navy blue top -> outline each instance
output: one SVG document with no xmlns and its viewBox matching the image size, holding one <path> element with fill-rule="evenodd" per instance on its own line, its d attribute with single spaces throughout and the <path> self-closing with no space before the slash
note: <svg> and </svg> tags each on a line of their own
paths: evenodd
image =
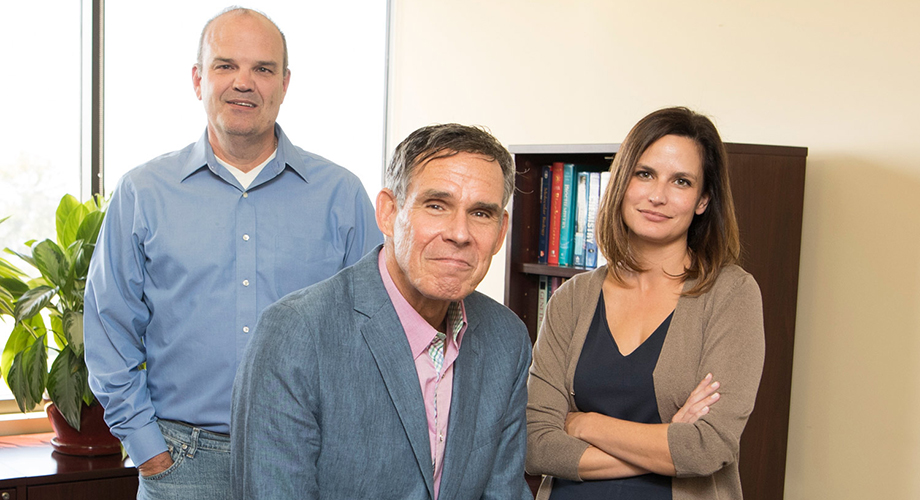
<svg viewBox="0 0 920 500">
<path fill-rule="evenodd" d="M 673 313 L 669 315 L 647 339 L 630 354 L 622 355 L 609 329 L 606 319 L 606 312 L 602 292 L 577 365 L 574 378 L 575 402 L 580 411 L 598 413 L 624 420 L 643 423 L 661 423 L 655 393 L 653 375 Z M 640 476 L 618 479 L 578 482 L 555 478 L 553 483 L 551 500 L 589 500 L 600 499 L 671 500 L 671 477 L 651 473 Z"/>
</svg>

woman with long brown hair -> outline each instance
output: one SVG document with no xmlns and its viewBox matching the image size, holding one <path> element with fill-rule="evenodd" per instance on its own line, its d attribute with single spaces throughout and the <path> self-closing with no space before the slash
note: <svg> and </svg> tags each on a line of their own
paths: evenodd
<svg viewBox="0 0 920 500">
<path fill-rule="evenodd" d="M 760 290 L 752 276 L 737 266 L 740 250 L 724 145 L 711 120 L 685 108 L 668 108 L 651 113 L 633 127 L 617 152 L 611 168 L 612 177 L 601 202 L 597 220 L 597 241 L 609 265 L 570 279 L 551 298 L 535 347 L 529 383 L 527 471 L 546 475 L 537 499 L 683 499 L 742 498 L 737 462 L 741 433 L 753 407 L 763 365 L 764 341 Z"/>
</svg>

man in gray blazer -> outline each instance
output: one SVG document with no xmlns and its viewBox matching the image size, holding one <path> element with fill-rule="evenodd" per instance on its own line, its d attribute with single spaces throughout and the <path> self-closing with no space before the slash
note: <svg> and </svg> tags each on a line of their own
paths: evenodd
<svg viewBox="0 0 920 500">
<path fill-rule="evenodd" d="M 526 380 L 532 350 L 525 326 L 510 310 L 474 290 L 487 272 L 492 257 L 501 247 L 509 220 L 505 208 L 513 187 L 513 163 L 509 152 L 489 133 L 477 128 L 449 124 L 419 128 L 398 146 L 386 173 L 385 188 L 377 195 L 376 220 L 385 237 L 384 245 L 330 279 L 287 296 L 265 310 L 240 367 L 233 393 L 232 443 L 234 491 L 237 498 L 305 499 L 426 499 L 439 500 L 532 498 L 524 480 Z"/>
</svg>

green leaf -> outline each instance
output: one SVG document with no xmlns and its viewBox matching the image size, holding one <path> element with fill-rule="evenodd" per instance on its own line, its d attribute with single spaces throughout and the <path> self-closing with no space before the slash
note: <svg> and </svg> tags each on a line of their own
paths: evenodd
<svg viewBox="0 0 920 500">
<path fill-rule="evenodd" d="M 19 279 L 15 277 L 0 277 L 0 315 L 4 315 L 14 316 L 14 304 L 30 287 Z"/>
<path fill-rule="evenodd" d="M 14 299 L 18 299 L 23 294 L 30 288 L 26 283 L 19 279 L 14 277 L 0 277 L 0 288 L 4 289 L 9 292 Z"/>
<path fill-rule="evenodd" d="M 56 346 L 61 349 L 68 345 L 67 339 L 62 318 L 56 314 L 52 314 L 50 317 L 51 328 Z"/>
<path fill-rule="evenodd" d="M 82 204 L 88 209 L 90 213 L 97 211 L 104 211 L 103 209 L 107 201 L 99 194 L 95 194 L 90 198 Z"/>
<path fill-rule="evenodd" d="M 0 287 L 0 315 L 6 315 L 13 316 L 14 312 L 14 304 L 13 306 L 14 299 L 12 294 L 4 288 Z"/>
<path fill-rule="evenodd" d="M 95 245 L 85 244 L 84 242 L 79 250 L 75 253 L 73 263 L 73 274 L 75 281 L 85 281 L 87 275 L 90 262 L 94 249 Z"/>
<path fill-rule="evenodd" d="M 15 304 L 14 315 L 17 321 L 22 321 L 26 319 L 31 318 L 40 312 L 41 309 L 47 306 L 56 293 L 56 289 L 43 285 L 31 289 L 24 293 Z"/>
<path fill-rule="evenodd" d="M 68 285 L 68 277 L 71 267 L 61 247 L 49 239 L 42 241 L 33 247 L 32 252 L 36 266 L 43 276 L 53 284 L 64 289 Z"/>
<path fill-rule="evenodd" d="M 26 276 L 23 272 L 5 259 L 0 258 L 0 277 L 5 278 L 20 278 Z"/>
<path fill-rule="evenodd" d="M 96 402 L 95 396 L 91 390 L 88 381 L 88 375 L 87 377 L 87 382 L 84 387 L 83 397 L 82 398 L 85 404 L 89 406 Z"/>
<path fill-rule="evenodd" d="M 77 232 L 85 216 L 89 213 L 89 209 L 77 200 L 74 196 L 67 194 L 62 198 L 60 203 L 56 212 L 56 224 L 57 240 L 61 247 L 67 247 L 75 241 Z"/>
<path fill-rule="evenodd" d="M 37 269 L 37 265 L 32 257 L 15 251 L 9 248 L 5 248 L 4 251 L 8 253 L 16 256 L 29 264 Z M 27 242 L 27 246 L 31 247 L 31 243 Z"/>
<path fill-rule="evenodd" d="M 39 277 L 32 279 L 28 280 L 26 283 L 30 289 L 35 288 L 39 286 L 45 286 L 52 287 L 52 284 L 43 277 L 39 275 Z"/>
<path fill-rule="evenodd" d="M 10 389 L 16 399 L 21 411 L 25 412 L 30 410 L 41 402 L 48 374 L 47 369 L 47 351 L 44 336 L 26 349 L 16 354 L 10 368 L 7 381 Z"/>
<path fill-rule="evenodd" d="M 32 345 L 37 339 L 46 334 L 46 331 L 42 317 L 38 315 L 22 323 L 17 323 L 13 329 L 2 352 L 2 358 L 0 358 L 0 375 L 8 382 L 8 373 L 15 355 Z"/>
<path fill-rule="evenodd" d="M 80 421 L 81 405 L 83 401 L 84 388 L 87 384 L 87 371 L 81 356 L 77 356 L 68 346 L 60 352 L 52 364 L 47 382 L 48 392 L 50 397 L 71 427 L 78 431 L 80 430 Z"/>
<path fill-rule="evenodd" d="M 69 310 L 64 312 L 63 319 L 63 331 L 69 346 L 77 356 L 82 356 L 84 347 L 83 322 L 83 314 L 79 312 Z"/>
<path fill-rule="evenodd" d="M 104 218 L 104 212 L 98 211 L 88 213 L 81 223 L 76 233 L 75 240 L 81 240 L 86 244 L 95 244 Z"/>
<path fill-rule="evenodd" d="M 75 282 L 78 276 L 77 261 L 83 259 L 82 255 L 83 251 L 83 244 L 82 240 L 76 240 L 65 250 L 65 256 L 66 260 L 69 265 L 65 279 L 63 283 L 59 284 L 59 291 L 66 304 L 72 304 L 76 298 L 82 299 L 82 292 L 79 297 L 75 297 L 74 292 Z M 86 270 L 83 270 L 82 274 L 85 278 Z"/>
<path fill-rule="evenodd" d="M 8 374 L 15 355 L 23 350 L 36 340 L 22 325 L 17 324 L 11 332 L 3 351 L 0 360 L 0 374 L 9 384 Z"/>
</svg>

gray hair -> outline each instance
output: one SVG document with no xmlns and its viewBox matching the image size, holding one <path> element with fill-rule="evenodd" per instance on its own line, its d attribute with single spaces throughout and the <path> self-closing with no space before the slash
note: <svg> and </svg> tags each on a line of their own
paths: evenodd
<svg viewBox="0 0 920 500">
<path fill-rule="evenodd" d="M 514 187 L 514 166 L 511 154 L 489 131 L 482 127 L 466 126 L 454 123 L 425 126 L 413 132 L 398 145 L 385 172 L 385 187 L 393 192 L 400 207 L 404 204 L 409 184 L 416 168 L 431 160 L 453 156 L 459 153 L 469 153 L 483 155 L 498 163 L 503 175 L 503 188 L 502 207 L 507 205 Z"/>
</svg>

